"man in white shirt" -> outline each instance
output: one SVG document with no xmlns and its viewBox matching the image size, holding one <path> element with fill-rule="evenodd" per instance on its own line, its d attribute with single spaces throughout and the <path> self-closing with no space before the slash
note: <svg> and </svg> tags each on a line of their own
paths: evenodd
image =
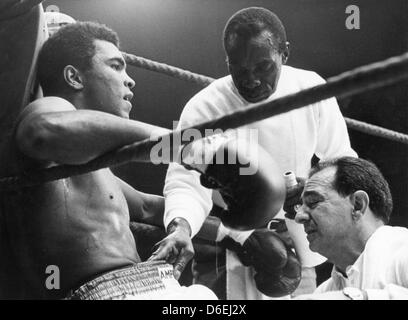
<svg viewBox="0 0 408 320">
<path fill-rule="evenodd" d="M 275 14 L 263 8 L 252 7 L 238 11 L 227 22 L 223 36 L 229 71 L 231 75 L 218 79 L 194 96 L 187 104 L 182 112 L 178 128 L 183 128 L 216 118 L 229 113 L 247 108 L 258 102 L 265 102 L 324 83 L 323 79 L 314 72 L 298 69 L 285 65 L 289 55 L 289 45 L 283 24 Z M 239 128 L 235 132 L 240 136 L 249 136 L 248 131 L 256 132 L 259 144 L 278 164 L 283 175 L 286 171 L 292 171 L 298 176 L 306 176 L 310 168 L 313 155 L 323 159 L 346 155 L 357 156 L 351 148 L 346 126 L 336 101 L 332 98 L 309 106 Z M 190 238 L 197 234 L 213 205 L 213 191 L 200 186 L 198 173 L 187 170 L 176 162 L 169 165 L 164 192 L 166 200 L 164 222 L 167 227 L 171 221 L 185 227 L 186 232 L 171 233 L 160 243 L 153 259 L 160 259 L 171 255 L 176 262 L 176 270 L 181 270 L 190 257 L 192 248 Z M 286 223 L 303 267 L 312 267 L 323 262 L 325 258 L 310 252 L 303 229 L 292 220 L 287 219 Z M 233 289 L 228 299 L 255 299 L 262 298 L 256 290 L 253 295 L 241 296 L 232 295 L 243 291 Z M 228 255 L 226 260 L 235 266 L 233 253 Z M 284 218 L 284 213 L 282 209 L 277 218 Z"/>
<path fill-rule="evenodd" d="M 297 298 L 302 299 L 408 299 L 408 228 L 387 226 L 392 210 L 392 199 L 388 184 L 376 166 L 367 160 L 348 157 L 344 157 L 325 162 L 321 162 L 311 170 L 310 176 L 305 185 L 302 195 L 303 205 L 297 209 L 296 222 L 303 224 L 310 244 L 310 249 L 321 254 L 335 265 L 330 278 L 320 285 L 312 295 L 304 295 Z"/>
</svg>

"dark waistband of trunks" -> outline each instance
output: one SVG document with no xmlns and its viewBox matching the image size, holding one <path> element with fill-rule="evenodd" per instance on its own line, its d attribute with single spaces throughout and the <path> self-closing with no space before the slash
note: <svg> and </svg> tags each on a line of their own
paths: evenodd
<svg viewBox="0 0 408 320">
<path fill-rule="evenodd" d="M 69 300 L 98 300 L 125 299 L 128 295 L 136 296 L 166 289 L 165 279 L 173 276 L 173 267 L 164 261 L 150 261 L 140 263 L 127 267 L 111 271 L 101 275 L 94 279 L 85 283 L 75 290 L 71 290 L 71 293 L 65 298 Z"/>
</svg>

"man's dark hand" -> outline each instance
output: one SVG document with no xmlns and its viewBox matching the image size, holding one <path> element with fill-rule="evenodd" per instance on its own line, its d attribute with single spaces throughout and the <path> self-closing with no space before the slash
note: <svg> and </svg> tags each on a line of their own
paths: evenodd
<svg viewBox="0 0 408 320">
<path fill-rule="evenodd" d="M 303 191 L 306 179 L 304 178 L 296 177 L 297 183 L 297 185 L 286 189 L 286 196 L 283 208 L 286 213 L 285 216 L 290 219 L 294 219 L 296 215 L 295 206 L 297 205 L 301 205 L 302 203 L 301 199 L 301 195 Z"/>
<path fill-rule="evenodd" d="M 154 251 L 148 261 L 159 260 L 165 260 L 174 266 L 174 277 L 178 279 L 189 261 L 191 260 L 194 255 L 194 250 L 191 238 L 191 230 L 190 226 L 186 220 L 182 218 L 175 218 L 168 226 L 167 231 L 168 235 L 154 246 Z"/>
</svg>

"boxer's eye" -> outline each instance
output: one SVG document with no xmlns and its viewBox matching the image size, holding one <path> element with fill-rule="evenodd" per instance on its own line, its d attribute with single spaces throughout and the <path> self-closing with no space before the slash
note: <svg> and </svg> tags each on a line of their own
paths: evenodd
<svg viewBox="0 0 408 320">
<path fill-rule="evenodd" d="M 118 71 L 121 70 L 121 65 L 117 64 L 112 64 L 111 67 L 116 70 Z"/>
</svg>

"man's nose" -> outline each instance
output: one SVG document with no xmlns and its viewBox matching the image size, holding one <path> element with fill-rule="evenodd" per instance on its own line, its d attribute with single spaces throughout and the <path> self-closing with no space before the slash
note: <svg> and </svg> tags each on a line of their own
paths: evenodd
<svg viewBox="0 0 408 320">
<path fill-rule="evenodd" d="M 125 86 L 129 87 L 131 89 L 135 86 L 135 82 L 127 73 L 126 75 L 125 82 Z"/>
<path fill-rule="evenodd" d="M 296 210 L 295 221 L 296 222 L 300 224 L 303 224 L 310 220 L 310 215 L 304 210 L 303 205 Z"/>
<path fill-rule="evenodd" d="M 254 89 L 259 86 L 261 85 L 261 81 L 253 75 L 248 75 L 248 76 L 243 82 L 244 87 L 246 87 L 248 89 Z"/>
</svg>

